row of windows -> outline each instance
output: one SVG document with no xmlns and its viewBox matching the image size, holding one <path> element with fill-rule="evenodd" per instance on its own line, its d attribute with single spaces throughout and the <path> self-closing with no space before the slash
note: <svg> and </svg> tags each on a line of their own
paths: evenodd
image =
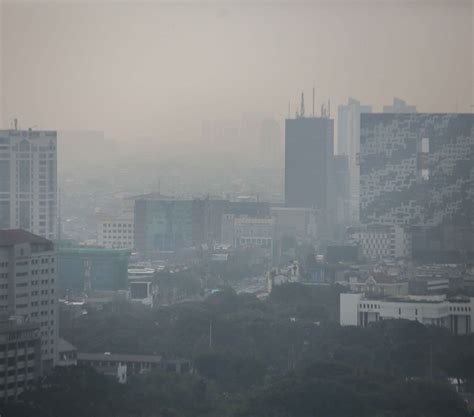
<svg viewBox="0 0 474 417">
<path fill-rule="evenodd" d="M 132 224 L 110 223 L 104 223 L 103 226 L 105 228 L 109 227 L 110 228 L 123 228 L 132 228 L 133 226 Z"/>
<path fill-rule="evenodd" d="M 471 311 L 471 307 L 460 307 L 452 306 L 449 308 L 451 312 L 452 311 L 463 312 Z"/>
</svg>

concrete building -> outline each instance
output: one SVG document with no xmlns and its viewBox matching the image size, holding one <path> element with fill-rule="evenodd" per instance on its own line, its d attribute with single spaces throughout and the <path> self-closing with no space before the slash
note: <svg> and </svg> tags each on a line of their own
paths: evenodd
<svg viewBox="0 0 474 417">
<path fill-rule="evenodd" d="M 405 258 L 411 256 L 411 247 L 410 234 L 405 231 L 405 229 L 399 226 L 363 226 L 348 228 L 347 233 L 349 241 L 354 244 L 358 244 L 361 248 L 362 256 L 370 260 L 395 259 Z"/>
<path fill-rule="evenodd" d="M 58 220 L 57 211 L 58 200 L 57 191 L 57 135 L 55 131 L 15 130 L 0 130 L 0 229 L 11 229 L 20 228 L 52 240 L 57 237 Z"/>
<path fill-rule="evenodd" d="M 349 98 L 347 105 L 342 105 L 338 106 L 338 120 L 337 124 L 338 128 L 336 154 L 348 157 L 350 198 L 350 219 L 353 226 L 359 223 L 359 164 L 358 162 L 360 149 L 360 115 L 363 113 L 372 113 L 372 107 L 367 105 L 363 105 L 355 99 Z"/>
<path fill-rule="evenodd" d="M 361 188 L 361 223 L 365 225 L 396 225 L 418 230 L 413 241 L 414 253 L 421 253 L 425 258 L 429 258 L 429 252 L 436 254 L 433 259 L 442 257 L 443 252 L 455 252 L 472 251 L 471 243 L 474 242 L 474 163 L 474 114 L 430 114 L 414 113 L 412 114 L 361 114 L 360 182 Z M 430 244 L 430 231 L 436 231 L 437 238 Z"/>
<path fill-rule="evenodd" d="M 448 298 L 444 295 L 436 296 L 410 296 L 386 298 L 370 297 L 361 294 L 340 294 L 340 324 L 344 326 L 351 325 L 364 327 L 371 323 L 382 320 L 397 319 L 403 319 L 417 321 L 425 325 L 435 325 L 447 328 L 455 335 L 472 334 L 472 323 L 474 311 L 474 298 Z"/>
<path fill-rule="evenodd" d="M 100 218 L 97 225 L 97 242 L 99 246 L 112 249 L 112 248 L 133 249 L 134 245 L 134 217 L 133 213 L 125 213 L 115 217 L 109 216 Z"/>
<path fill-rule="evenodd" d="M 333 155 L 334 125 L 334 120 L 327 117 L 299 117 L 294 119 L 287 119 L 285 130 L 285 206 L 290 207 L 306 207 L 319 209 L 325 218 L 330 216 L 331 207 L 329 186 L 331 171 L 331 163 Z"/>
<path fill-rule="evenodd" d="M 62 338 L 58 338 L 58 357 L 57 366 L 66 366 L 77 365 L 77 349 L 70 343 Z"/>
<path fill-rule="evenodd" d="M 0 322 L 0 402 L 15 401 L 22 392 L 29 388 L 34 388 L 41 374 L 41 339 L 39 325 L 34 323 L 24 323 L 20 320 L 11 319 Z"/>
<path fill-rule="evenodd" d="M 275 235 L 278 240 L 284 237 L 292 237 L 299 241 L 310 241 L 316 239 L 317 235 L 318 213 L 317 209 L 294 207 L 271 207 L 270 210 L 271 215 L 275 220 Z"/>
<path fill-rule="evenodd" d="M 273 254 L 273 245 L 275 222 L 273 218 L 256 218 L 244 216 L 236 216 L 232 214 L 225 214 L 222 219 L 222 243 L 238 247 L 250 246 L 259 247 L 269 250 L 269 254 Z"/>
<path fill-rule="evenodd" d="M 46 239 L 20 229 L 13 230 L 0 230 L 0 312 L 12 316 L 20 316 L 26 321 L 36 323 L 40 326 L 42 369 L 46 370 L 55 365 L 57 357 L 58 319 L 58 310 L 56 284 L 56 256 L 53 243 Z"/>
<path fill-rule="evenodd" d="M 404 100 L 395 97 L 392 104 L 383 106 L 383 113 L 416 113 L 417 111 L 416 106 L 412 105 L 408 105 Z"/>
</svg>

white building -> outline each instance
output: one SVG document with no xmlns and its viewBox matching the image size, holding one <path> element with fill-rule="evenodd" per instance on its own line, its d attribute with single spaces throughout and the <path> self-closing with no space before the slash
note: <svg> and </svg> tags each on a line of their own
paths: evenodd
<svg viewBox="0 0 474 417">
<path fill-rule="evenodd" d="M 273 251 L 273 241 L 275 220 L 272 218 L 259 218 L 243 216 L 237 216 L 230 214 L 224 214 L 222 217 L 222 243 L 231 245 L 235 247 L 255 246 L 268 249 L 271 254 Z"/>
<path fill-rule="evenodd" d="M 469 334 L 473 331 L 472 324 L 474 309 L 474 298 L 461 298 L 449 299 L 445 296 L 409 296 L 385 298 L 368 297 L 362 294 L 340 294 L 340 324 L 344 326 L 351 325 L 364 327 L 373 322 L 391 319 L 403 319 L 417 321 L 425 325 L 435 325 L 447 328 L 456 335 Z"/>
<path fill-rule="evenodd" d="M 38 323 L 40 327 L 42 365 L 44 371 L 55 365 L 57 359 L 58 317 L 56 286 L 56 259 L 53 242 L 23 230 L 0 230 L 0 313 L 12 316 L 21 316 L 25 322 L 31 322 Z"/>
<path fill-rule="evenodd" d="M 360 188 L 359 183 L 360 171 L 358 163 L 358 158 L 360 150 L 360 117 L 361 113 L 372 113 L 372 107 L 367 105 L 363 105 L 355 99 L 349 98 L 347 105 L 342 105 L 338 106 L 338 129 L 336 155 L 344 155 L 348 157 L 349 169 L 350 209 L 350 219 L 352 224 L 358 224 L 359 220 L 359 198 Z"/>
<path fill-rule="evenodd" d="M 360 245 L 363 256 L 368 259 L 373 260 L 405 258 L 411 256 L 411 245 L 410 234 L 405 231 L 401 226 L 366 226 L 364 227 L 349 228 L 347 232 L 350 242 L 356 244 Z"/>
<path fill-rule="evenodd" d="M 0 130 L 0 229 L 11 229 L 20 228 L 52 240 L 57 237 L 58 220 L 57 215 L 57 133 L 52 131 L 15 130 Z"/>
<path fill-rule="evenodd" d="M 134 245 L 134 220 L 133 213 L 127 213 L 114 217 L 109 216 L 102 218 L 98 221 L 97 228 L 97 241 L 99 245 L 108 248 L 114 248 L 133 249 Z"/>
<path fill-rule="evenodd" d="M 128 277 L 130 292 L 130 301 L 139 302 L 147 306 L 152 307 L 154 306 L 155 300 L 158 295 L 158 286 L 156 283 L 156 272 L 154 268 L 136 266 L 128 268 Z"/>
</svg>

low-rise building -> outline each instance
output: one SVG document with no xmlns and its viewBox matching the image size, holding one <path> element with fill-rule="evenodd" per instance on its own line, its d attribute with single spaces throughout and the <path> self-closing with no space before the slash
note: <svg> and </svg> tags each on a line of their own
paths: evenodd
<svg viewBox="0 0 474 417">
<path fill-rule="evenodd" d="M 58 355 L 57 366 L 66 366 L 77 365 L 77 349 L 70 343 L 63 338 L 59 338 L 58 343 Z"/>
<path fill-rule="evenodd" d="M 340 294 L 340 324 L 344 326 L 351 325 L 364 327 L 371 323 L 391 319 L 403 319 L 417 321 L 425 325 L 437 325 L 448 329 L 453 333 L 457 335 L 469 334 L 473 332 L 472 325 L 474 310 L 474 298 L 464 297 L 449 298 L 443 295 L 437 296 L 425 296 L 375 297 L 362 294 Z"/>
<path fill-rule="evenodd" d="M 134 302 L 139 302 L 150 307 L 154 306 L 156 298 L 158 295 L 158 288 L 155 269 L 146 267 L 135 266 L 128 269 L 128 276 L 130 292 L 130 300 Z"/>
<path fill-rule="evenodd" d="M 92 367 L 97 371 L 103 374 L 115 377 L 122 383 L 126 382 L 128 375 L 144 374 L 159 369 L 171 372 L 180 373 L 187 373 L 191 369 L 189 360 L 183 359 L 179 359 L 165 360 L 161 355 L 116 354 L 108 352 L 102 353 L 78 353 L 78 365 L 84 365 Z"/>
</svg>

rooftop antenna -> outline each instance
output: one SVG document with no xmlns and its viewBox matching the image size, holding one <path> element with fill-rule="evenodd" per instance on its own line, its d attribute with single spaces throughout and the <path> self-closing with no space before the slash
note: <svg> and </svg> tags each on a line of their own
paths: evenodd
<svg viewBox="0 0 474 417">
<path fill-rule="evenodd" d="M 328 118 L 330 118 L 330 99 L 328 99 L 328 108 L 327 112 L 328 114 Z"/>
<path fill-rule="evenodd" d="M 302 91 L 301 96 L 301 104 L 300 117 L 302 117 L 302 119 L 305 115 L 304 97 L 304 94 Z"/>
<path fill-rule="evenodd" d="M 14 126 L 14 130 L 18 130 L 18 118 L 14 118 L 13 124 Z"/>
<path fill-rule="evenodd" d="M 290 101 L 288 101 L 288 118 L 289 120 L 291 116 L 290 115 Z"/>
<path fill-rule="evenodd" d="M 324 103 L 322 104 L 321 105 L 321 116 L 322 118 L 325 117 Z"/>
<path fill-rule="evenodd" d="M 315 115 L 315 88 L 313 85 L 312 105 L 312 116 L 314 119 Z"/>
</svg>

